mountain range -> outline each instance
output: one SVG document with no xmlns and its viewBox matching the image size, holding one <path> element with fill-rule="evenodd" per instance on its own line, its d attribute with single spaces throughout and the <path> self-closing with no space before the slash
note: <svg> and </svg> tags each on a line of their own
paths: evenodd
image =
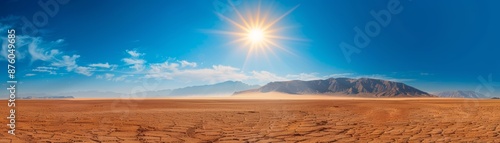
<svg viewBox="0 0 500 143">
<path fill-rule="evenodd" d="M 52 94 L 36 93 L 20 94 L 19 98 L 29 99 L 34 98 L 99 98 L 103 97 L 108 98 L 121 98 L 136 97 L 154 98 L 187 96 L 218 96 L 235 95 L 247 93 L 258 93 L 277 92 L 291 94 L 309 94 L 332 95 L 371 97 L 437 97 L 462 98 L 490 98 L 482 94 L 471 91 L 448 91 L 431 94 L 418 89 L 403 83 L 379 79 L 363 78 L 356 79 L 348 78 L 330 78 L 322 80 L 315 80 L 305 81 L 299 80 L 271 82 L 263 86 L 246 84 L 239 81 L 229 81 L 208 85 L 191 86 L 182 88 L 140 92 L 135 94 L 136 96 L 129 94 L 106 91 L 107 92 L 97 91 L 82 91 L 62 93 Z"/>
<path fill-rule="evenodd" d="M 403 83 L 384 80 L 367 78 L 352 79 L 350 78 L 330 78 L 323 80 L 317 80 L 305 81 L 297 80 L 289 81 L 271 82 L 257 89 L 250 90 L 238 92 L 234 93 L 237 94 L 259 92 L 263 93 L 270 92 L 278 92 L 292 94 L 337 94 L 355 96 L 383 97 L 433 97 L 435 96 L 410 86 Z"/>
<path fill-rule="evenodd" d="M 239 91 L 253 89 L 261 87 L 257 85 L 249 85 L 239 81 L 227 81 L 225 82 L 210 85 L 192 86 L 183 88 L 173 89 L 169 95 L 170 96 L 176 96 L 197 95 L 219 95 L 217 96 L 224 95 L 230 95 L 234 93 L 235 92 Z"/>
<path fill-rule="evenodd" d="M 65 98 L 69 97 L 82 98 L 125 98 L 134 97 L 157 98 L 165 97 L 186 96 L 227 96 L 231 95 L 235 92 L 239 91 L 252 89 L 259 88 L 259 85 L 249 85 L 239 81 L 228 81 L 209 85 L 190 86 L 182 88 L 151 91 L 140 92 L 132 95 L 129 93 L 120 93 L 108 91 L 82 91 L 59 93 L 54 94 L 34 93 L 24 93 L 20 94 L 20 98 L 28 99 L 35 98 Z"/>
<path fill-rule="evenodd" d="M 453 98 L 491 98 L 483 94 L 473 91 L 464 91 L 458 90 L 456 91 L 447 91 L 436 93 L 434 94 L 440 97 Z"/>
<path fill-rule="evenodd" d="M 34 96 L 36 97 L 32 96 L 27 96 L 25 97 L 21 97 L 21 99 L 71 99 L 75 97 L 72 96 Z"/>
</svg>

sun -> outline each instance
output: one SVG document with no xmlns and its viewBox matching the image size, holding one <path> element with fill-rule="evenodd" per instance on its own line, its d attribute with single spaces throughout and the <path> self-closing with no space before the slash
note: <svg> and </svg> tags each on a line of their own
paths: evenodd
<svg viewBox="0 0 500 143">
<path fill-rule="evenodd" d="M 253 43 L 257 43 L 262 42 L 265 38 L 264 31 L 261 31 L 263 30 L 256 28 L 258 29 L 253 29 L 248 32 L 248 40 L 252 42 Z"/>
<path fill-rule="evenodd" d="M 233 19 L 225 16 L 220 13 L 215 13 L 221 18 L 230 25 L 231 30 L 229 31 L 213 30 L 209 31 L 219 34 L 229 35 L 233 40 L 227 43 L 237 45 L 238 49 L 246 50 L 246 55 L 245 62 L 243 65 L 243 69 L 249 59 L 256 59 L 260 60 L 262 56 L 267 60 L 270 61 L 268 55 L 277 56 L 276 51 L 283 51 L 292 55 L 296 55 L 289 51 L 287 47 L 284 46 L 285 40 L 302 41 L 308 41 L 303 39 L 288 37 L 283 35 L 284 31 L 288 31 L 291 27 L 279 22 L 284 18 L 298 8 L 299 4 L 282 14 L 277 15 L 271 12 L 278 9 L 269 4 L 269 7 L 265 7 L 266 11 L 261 11 L 261 1 L 250 1 L 259 3 L 256 5 L 242 5 L 246 7 L 245 13 L 241 13 L 232 3 L 231 1 L 227 1 L 232 8 L 232 12 L 235 14 Z"/>
</svg>

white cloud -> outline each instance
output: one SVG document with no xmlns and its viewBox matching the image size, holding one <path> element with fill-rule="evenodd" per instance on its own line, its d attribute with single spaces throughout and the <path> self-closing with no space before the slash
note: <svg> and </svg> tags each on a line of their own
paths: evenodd
<svg viewBox="0 0 500 143">
<path fill-rule="evenodd" d="M 62 43 L 66 40 L 62 39 L 59 39 L 54 42 L 61 43 Z"/>
<path fill-rule="evenodd" d="M 105 79 L 110 80 L 112 80 L 115 75 L 113 74 L 106 73 L 105 76 L 104 74 Z"/>
<path fill-rule="evenodd" d="M 125 58 L 123 60 L 125 63 L 130 65 L 131 64 L 143 64 L 146 62 L 144 60 L 140 59 Z"/>
<path fill-rule="evenodd" d="M 319 74 L 315 73 L 301 73 L 296 75 L 290 74 L 286 75 L 286 78 L 292 80 L 316 80 L 321 79 L 323 78 L 316 76 Z"/>
<path fill-rule="evenodd" d="M 144 55 L 144 53 L 140 53 L 134 50 L 126 50 L 127 53 L 133 57 L 136 58 L 140 56 Z"/>
<path fill-rule="evenodd" d="M 35 61 L 40 60 L 45 61 L 49 61 L 55 58 L 55 56 L 56 56 L 62 53 L 59 50 L 55 49 L 47 50 L 47 49 L 40 46 L 50 46 L 47 48 L 52 48 L 58 44 L 48 43 L 41 43 L 44 42 L 40 39 L 42 38 L 33 38 L 31 42 L 28 46 L 28 53 L 29 53 L 31 57 L 31 61 Z"/>
<path fill-rule="evenodd" d="M 80 56 L 81 55 L 74 55 L 70 56 L 65 55 L 61 57 L 63 58 L 61 59 L 54 59 L 54 60 L 51 64 L 51 66 L 59 67 L 64 68 L 69 72 L 73 71 L 76 73 L 81 74 L 86 76 L 90 76 L 94 73 L 92 72 L 96 69 L 93 67 L 91 67 L 79 66 L 76 61 Z"/>
<path fill-rule="evenodd" d="M 134 75 L 123 75 L 119 76 L 115 78 L 111 79 L 114 81 L 126 81 L 127 76 L 128 77 L 132 77 Z"/>
<path fill-rule="evenodd" d="M 263 82 L 283 81 L 294 80 L 305 80 L 303 81 L 311 80 L 315 80 L 324 79 L 323 77 L 319 76 L 318 77 L 318 73 L 307 73 L 293 74 L 289 74 L 283 77 L 267 71 L 253 71 L 252 70 L 251 75 L 252 78 L 257 80 L 262 83 Z"/>
<path fill-rule="evenodd" d="M 197 65 L 198 64 L 194 62 L 190 62 L 183 60 L 181 62 L 180 60 L 181 66 L 182 67 L 187 67 L 185 66 L 196 67 Z"/>
<path fill-rule="evenodd" d="M 339 73 L 335 74 L 332 74 L 325 76 L 322 77 L 326 79 L 329 78 L 334 78 L 345 77 L 346 78 L 351 77 L 355 74 L 351 73 Z"/>
<path fill-rule="evenodd" d="M 71 71 L 79 66 L 76 63 L 76 59 L 77 59 L 81 56 L 79 55 L 74 55 L 70 56 L 64 55 L 63 57 L 62 55 L 62 60 L 58 59 L 54 59 L 56 60 L 50 64 L 53 66 L 58 67 L 65 67 L 67 71 Z"/>
<path fill-rule="evenodd" d="M 276 74 L 266 71 L 253 71 L 251 72 L 252 76 L 251 77 L 259 81 L 259 82 L 263 82 L 280 81 L 284 81 L 289 79 L 282 77 L 276 75 Z"/>
<path fill-rule="evenodd" d="M 51 67 L 47 67 L 41 66 L 43 67 L 38 67 L 34 69 L 32 69 L 32 71 L 37 72 L 44 72 L 55 75 L 56 74 L 58 73 L 56 72 L 58 69 L 59 68 Z"/>
<path fill-rule="evenodd" d="M 110 64 L 106 62 L 107 63 L 98 63 L 88 65 L 91 67 L 108 68 L 111 68 L 113 66 L 111 65 Z"/>
<path fill-rule="evenodd" d="M 125 58 L 121 60 L 123 61 L 128 65 L 132 65 L 128 67 L 135 69 L 136 71 L 140 71 L 144 70 L 145 66 L 144 65 L 146 61 L 142 59 L 135 59 L 129 58 Z"/>
<path fill-rule="evenodd" d="M 127 76 L 121 76 L 116 78 L 115 77 L 114 81 L 124 81 Z"/>
<path fill-rule="evenodd" d="M 167 62 L 159 64 L 151 64 L 151 68 L 145 78 L 173 79 L 175 80 L 188 81 L 202 81 L 206 82 L 213 83 L 231 80 L 239 80 L 239 81 L 247 79 L 249 77 L 242 72 L 241 73 L 240 69 L 228 66 L 220 65 L 215 65 L 211 68 L 189 69 L 179 69 L 179 64 L 175 63 L 170 63 Z"/>
<path fill-rule="evenodd" d="M 202 81 L 211 83 L 232 80 L 242 81 L 263 83 L 275 81 L 300 80 L 315 80 L 325 78 L 316 73 L 311 73 L 289 74 L 285 76 L 280 76 L 276 74 L 272 73 L 268 71 L 253 71 L 249 73 L 246 73 L 237 68 L 229 66 L 221 65 L 214 65 L 210 68 L 194 68 L 198 65 L 194 62 L 190 62 L 183 60 L 172 63 L 171 62 L 155 63 L 149 64 L 147 74 L 146 72 L 145 78 L 153 78 L 160 79 L 177 80 L 186 82 L 198 81 Z M 186 68 L 188 67 L 194 67 L 192 68 Z M 333 76 L 339 76 L 338 74 Z M 130 61 L 131 64 L 134 63 Z"/>
<path fill-rule="evenodd" d="M 170 64 L 167 62 L 160 64 L 153 64 L 150 66 L 156 70 L 159 69 L 166 69 L 172 71 L 178 71 L 179 64 L 175 63 L 170 63 Z"/>
<path fill-rule="evenodd" d="M 130 58 L 123 58 L 122 61 L 125 62 L 126 65 L 130 65 L 129 68 L 132 68 L 136 70 L 137 71 L 143 71 L 145 69 L 145 65 L 143 65 L 147 62 L 143 59 L 137 57 L 144 55 L 143 53 L 138 53 L 137 51 L 133 50 L 126 50 L 126 52 L 132 57 Z"/>
<path fill-rule="evenodd" d="M 76 66 L 75 72 L 83 75 L 90 76 L 94 73 L 91 72 L 96 69 L 90 67 L 86 67 L 78 66 L 77 68 Z"/>
<path fill-rule="evenodd" d="M 92 71 L 95 68 L 87 67 L 82 67 L 77 64 L 76 59 L 80 57 L 80 55 L 64 55 L 62 51 L 61 51 L 56 48 L 64 46 L 65 39 L 58 39 L 54 41 L 47 41 L 40 37 L 35 37 L 27 35 L 16 35 L 16 60 L 22 60 L 26 57 L 29 57 L 31 62 L 40 61 L 45 62 L 41 65 L 48 65 L 60 68 L 64 68 L 68 71 L 73 71 L 79 74 L 88 75 L 86 76 L 92 75 Z M 0 53 L 4 58 L 0 58 L 2 60 L 6 60 L 8 55 L 7 51 L 8 47 L 8 43 L 6 38 L 2 37 L 2 50 Z M 50 74 L 57 74 L 58 69 L 42 68 L 39 67 L 32 70 L 38 72 L 46 72 Z M 0 32 L 4 26 L 0 22 Z M 11 17 L 7 19 L 13 19 L 16 17 Z"/>
<path fill-rule="evenodd" d="M 22 60 L 27 57 L 27 53 L 32 59 L 31 61 L 41 60 L 46 61 L 50 60 L 50 58 L 60 53 L 58 50 L 54 51 L 50 50 L 46 50 L 46 48 L 55 47 L 59 45 L 50 42 L 42 41 L 41 38 L 21 35 L 16 35 L 16 59 L 21 60 Z M 8 45 L 9 43 L 7 37 L 2 37 L 2 51 L 0 51 L 1 55 L 4 57 L 0 59 L 1 60 L 7 60 L 8 51 Z"/>
<path fill-rule="evenodd" d="M 24 77 L 28 77 L 35 76 L 37 74 L 33 74 L 29 73 L 24 75 L 26 76 Z"/>
<path fill-rule="evenodd" d="M 121 81 L 130 82 L 131 80 L 126 79 L 129 77 L 134 77 L 134 75 L 122 75 L 118 76 L 114 74 L 108 73 L 106 73 L 102 75 L 96 75 L 96 79 L 104 79 L 110 81 L 114 81 L 116 82 Z"/>
</svg>

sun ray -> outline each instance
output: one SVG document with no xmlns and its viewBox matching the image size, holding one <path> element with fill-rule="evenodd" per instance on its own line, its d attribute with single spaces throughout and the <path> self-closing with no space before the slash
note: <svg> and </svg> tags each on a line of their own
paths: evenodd
<svg viewBox="0 0 500 143">
<path fill-rule="evenodd" d="M 259 27 L 262 25 L 259 25 L 260 21 L 260 13 L 261 5 L 261 1 L 258 1 L 256 16 L 255 22 L 254 25 L 257 25 L 255 26 Z"/>
<path fill-rule="evenodd" d="M 214 30 L 204 30 L 202 31 L 211 33 L 220 34 L 228 35 L 239 36 L 243 36 L 247 35 L 247 33 L 241 32 L 226 31 Z"/>
<path fill-rule="evenodd" d="M 295 26 L 281 26 L 276 28 L 265 30 L 269 33 L 276 33 L 282 31 L 284 31 L 289 29 L 298 28 Z"/>
<path fill-rule="evenodd" d="M 284 14 L 278 18 L 274 20 L 274 21 L 263 27 L 264 30 L 267 30 L 268 29 L 278 22 L 292 12 L 300 6 L 301 5 L 298 5 L 296 6 L 290 10 L 288 11 Z"/>
<path fill-rule="evenodd" d="M 308 39 L 304 39 L 298 38 L 289 37 L 274 35 L 266 35 L 267 38 L 274 39 L 290 40 L 297 41 L 309 41 Z"/>
<path fill-rule="evenodd" d="M 243 41 L 246 41 L 248 39 L 244 38 L 240 38 L 229 42 L 228 44 L 232 44 L 239 43 Z"/>
<path fill-rule="evenodd" d="M 281 26 L 276 26 L 280 21 L 297 9 L 301 5 L 296 5 L 296 6 L 275 18 L 273 18 L 271 12 L 274 10 L 272 6 L 264 8 L 263 9 L 261 1 L 259 0 L 255 8 L 251 9 L 251 8 L 244 11 L 239 10 L 231 1 L 228 1 L 235 14 L 235 19 L 231 19 L 217 12 L 218 16 L 227 21 L 232 25 L 236 27 L 235 31 L 209 31 L 214 33 L 235 36 L 235 40 L 230 41 L 229 44 L 238 44 L 242 47 L 247 49 L 246 51 L 245 60 L 243 64 L 243 70 L 252 57 L 257 57 L 257 59 L 263 58 L 269 62 L 269 56 L 278 57 L 277 51 L 275 50 L 283 51 L 288 54 L 295 55 L 294 53 L 282 45 L 284 40 L 297 41 L 307 41 L 303 39 L 280 35 L 284 31 L 285 31 L 293 27 Z M 265 9 L 265 11 L 261 10 Z"/>
<path fill-rule="evenodd" d="M 223 18 L 223 19 L 228 21 L 239 28 L 243 30 L 248 31 L 247 27 L 244 26 L 239 24 L 239 23 L 236 22 L 229 18 L 226 18 L 228 17 L 221 15 L 223 14 L 217 13 L 216 13 L 219 17 Z"/>
<path fill-rule="evenodd" d="M 284 51 L 288 53 L 289 54 L 296 56 L 293 52 L 290 51 L 276 43 L 272 41 L 267 41 L 268 44 L 272 45 L 277 48 L 279 48 L 279 49 Z"/>
<path fill-rule="evenodd" d="M 228 0 L 228 2 L 231 6 L 240 19 L 244 24 L 246 27 L 247 28 L 251 26 L 250 24 L 249 26 L 249 24 L 241 14 L 239 11 L 230 0 Z"/>
</svg>

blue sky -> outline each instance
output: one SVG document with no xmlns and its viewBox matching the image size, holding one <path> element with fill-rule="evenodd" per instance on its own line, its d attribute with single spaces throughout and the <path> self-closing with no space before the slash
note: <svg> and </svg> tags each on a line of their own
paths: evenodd
<svg viewBox="0 0 500 143">
<path fill-rule="evenodd" d="M 18 39 L 18 52 L 17 75 L 21 92 L 38 93 L 51 93 L 96 90 L 126 93 L 136 90 L 157 90 L 215 83 L 230 80 L 236 80 L 251 84 L 264 84 L 270 81 L 298 79 L 302 80 L 323 79 L 330 77 L 369 77 L 403 82 L 429 92 L 448 90 L 474 90 L 485 85 L 481 78 L 489 82 L 500 80 L 499 40 L 500 26 L 500 2 L 492 0 L 478 1 L 467 0 L 449 1 L 414 0 L 353 1 L 299 0 L 275 1 L 261 1 L 261 12 L 269 14 L 270 22 L 296 7 L 293 11 L 273 25 L 270 29 L 279 29 L 277 35 L 294 39 L 275 39 L 281 48 L 273 47 L 258 50 L 249 54 L 249 46 L 241 43 L 232 43 L 238 36 L 218 33 L 217 31 L 239 31 L 238 27 L 221 17 L 220 15 L 241 23 L 235 10 L 231 8 L 228 1 L 220 0 L 194 1 L 101 1 L 95 0 L 81 1 L 71 0 L 66 3 L 57 3 L 58 11 L 50 13 L 35 1 L 1 1 L 0 18 L 0 30 L 3 34 L 9 28 L 16 28 Z M 357 37 L 356 26 L 366 34 L 365 26 L 375 23 L 380 26 L 377 32 L 373 32 L 364 48 L 354 47 L 360 52 L 346 55 L 340 45 L 344 43 L 355 46 Z M 240 1 L 232 0 L 233 6 L 245 16 L 255 16 L 258 10 L 258 1 Z M 391 9 L 398 11 L 390 14 L 391 19 L 383 26 L 370 12 L 381 13 Z M 37 32 L 23 31 L 25 24 L 23 18 L 35 24 Z M 5 34 L 2 38 L 2 63 L 6 64 L 5 57 Z M 485 92 L 493 91 L 486 88 L 481 88 Z M 2 66 L 1 70 L 6 71 L 6 67 Z M 46 19 L 39 16 L 46 14 Z M 367 30 L 377 30 L 371 27 Z"/>
</svg>

